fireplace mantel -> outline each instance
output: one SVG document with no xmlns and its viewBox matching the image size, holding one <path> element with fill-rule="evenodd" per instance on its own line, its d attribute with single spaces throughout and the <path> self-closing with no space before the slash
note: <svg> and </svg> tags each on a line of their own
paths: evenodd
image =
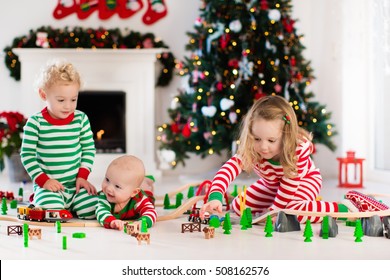
<svg viewBox="0 0 390 280">
<path fill-rule="evenodd" d="M 141 158 L 144 162 L 148 174 L 160 176 L 161 172 L 157 167 L 155 124 L 155 72 L 156 55 L 166 50 L 161 48 L 157 49 L 52 49 L 30 48 L 17 48 L 12 51 L 18 55 L 21 65 L 21 92 L 20 109 L 27 117 L 42 109 L 44 105 L 34 90 L 35 79 L 40 69 L 49 61 L 53 59 L 65 59 L 75 65 L 81 74 L 83 82 L 82 90 L 95 91 L 103 90 L 112 91 L 124 91 L 126 95 L 126 146 L 127 154 L 132 154 Z M 100 182 L 104 176 L 106 167 L 111 160 L 120 155 L 116 154 L 97 154 L 91 180 L 95 183 Z"/>
</svg>

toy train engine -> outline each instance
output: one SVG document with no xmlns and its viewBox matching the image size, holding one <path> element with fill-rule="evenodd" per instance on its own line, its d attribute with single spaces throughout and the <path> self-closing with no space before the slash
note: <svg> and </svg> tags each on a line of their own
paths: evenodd
<svg viewBox="0 0 390 280">
<path fill-rule="evenodd" d="M 64 209 L 58 210 L 51 209 L 45 210 L 44 210 L 40 208 L 31 208 L 26 206 L 22 206 L 17 208 L 17 217 L 20 219 L 28 220 L 33 221 L 40 221 L 53 222 L 58 221 L 65 222 L 73 218 L 73 216 L 69 211 Z"/>
<path fill-rule="evenodd" d="M 209 213 L 206 212 L 203 221 L 200 217 L 199 210 L 200 212 L 199 208 L 194 208 L 196 209 L 192 209 L 191 213 L 188 218 L 188 220 L 189 222 L 200 223 L 208 224 L 210 219 L 210 217 Z"/>
</svg>

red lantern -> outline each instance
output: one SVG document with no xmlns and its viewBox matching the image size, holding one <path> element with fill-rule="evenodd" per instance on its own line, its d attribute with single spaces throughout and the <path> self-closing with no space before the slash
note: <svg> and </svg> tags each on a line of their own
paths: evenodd
<svg viewBox="0 0 390 280">
<path fill-rule="evenodd" d="M 364 158 L 355 158 L 355 151 L 347 151 L 347 158 L 336 158 L 339 162 L 339 174 L 338 178 L 339 182 L 339 187 L 358 188 L 363 188 L 363 164 Z"/>
</svg>

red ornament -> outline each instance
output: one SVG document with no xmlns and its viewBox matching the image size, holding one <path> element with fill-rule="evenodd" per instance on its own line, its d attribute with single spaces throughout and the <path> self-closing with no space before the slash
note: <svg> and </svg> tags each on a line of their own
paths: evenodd
<svg viewBox="0 0 390 280">
<path fill-rule="evenodd" d="M 291 19 L 289 19 L 283 18 L 282 23 L 285 29 L 288 33 L 292 33 L 293 31 L 295 21 Z"/>
<path fill-rule="evenodd" d="M 170 128 L 172 132 L 176 134 L 177 133 L 179 133 L 179 128 L 178 124 L 174 123 L 172 123 Z"/>
<path fill-rule="evenodd" d="M 290 65 L 293 67 L 297 66 L 296 65 L 296 60 L 294 56 L 292 56 L 290 60 Z"/>
<path fill-rule="evenodd" d="M 239 61 L 236 59 L 230 59 L 228 62 L 228 66 L 234 68 L 238 68 L 239 64 Z"/>
<path fill-rule="evenodd" d="M 223 89 L 223 83 L 219 81 L 218 83 L 217 81 L 216 88 L 218 91 L 222 91 Z"/>
<path fill-rule="evenodd" d="M 295 75 L 297 76 L 295 76 L 298 81 L 301 81 L 303 77 L 301 73 L 299 72 Z"/>
<path fill-rule="evenodd" d="M 230 34 L 226 34 L 226 33 L 220 37 L 219 40 L 220 46 L 223 51 L 227 46 L 230 40 Z"/>
<path fill-rule="evenodd" d="M 189 138 L 191 135 L 191 129 L 189 124 L 187 124 L 183 127 L 182 134 L 185 138 Z"/>
<path fill-rule="evenodd" d="M 261 0 L 260 7 L 261 10 L 268 10 L 269 8 L 267 1 L 268 0 Z"/>
</svg>

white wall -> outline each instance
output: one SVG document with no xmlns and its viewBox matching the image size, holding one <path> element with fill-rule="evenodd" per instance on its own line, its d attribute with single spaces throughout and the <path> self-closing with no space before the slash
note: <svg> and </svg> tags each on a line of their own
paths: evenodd
<svg viewBox="0 0 390 280">
<path fill-rule="evenodd" d="M 343 116 L 342 112 L 343 106 L 341 95 L 344 89 L 342 84 L 343 78 L 342 60 L 343 50 L 342 29 L 348 15 L 342 13 L 347 1 L 329 0 L 293 0 L 293 18 L 299 19 L 296 25 L 300 34 L 306 35 L 304 44 L 307 48 L 304 52 L 306 58 L 311 61 L 314 73 L 317 78 L 313 83 L 312 88 L 319 102 L 326 105 L 327 109 L 332 112 L 332 121 L 341 135 L 333 137 L 339 148 L 334 154 L 321 144 L 317 146 L 318 152 L 315 156 L 316 163 L 320 168 L 324 177 L 337 177 L 336 157 L 343 155 L 347 148 L 356 148 L 359 155 L 358 147 L 348 147 L 342 141 L 342 136 L 344 123 L 341 121 Z M 35 29 L 43 25 L 49 25 L 55 28 L 69 26 L 74 26 L 116 28 L 128 28 L 142 33 L 151 32 L 160 37 L 171 49 L 175 56 L 181 59 L 187 54 L 184 48 L 188 40 L 186 32 L 193 30 L 193 24 L 199 13 L 200 0 L 166 0 L 168 11 L 167 17 L 150 26 L 144 25 L 141 19 L 145 9 L 130 18 L 123 20 L 114 15 L 110 20 L 101 21 L 95 13 L 85 20 L 79 20 L 74 14 L 61 20 L 56 20 L 51 16 L 57 1 L 52 0 L 42 0 L 38 1 L 24 0 L 6 1 L 0 11 L 0 22 L 2 29 L 0 40 L 1 49 L 12 43 L 13 38 L 26 34 L 31 29 Z M 9 77 L 9 71 L 5 67 L 4 63 L 0 63 L 0 110 L 18 110 L 19 83 Z M 175 96 L 180 80 L 177 76 L 169 87 L 157 89 L 157 104 L 161 104 L 161 110 L 157 113 L 157 123 L 161 123 L 168 119 L 166 109 L 170 105 L 171 96 Z M 172 173 L 195 172 L 205 168 L 210 169 L 212 165 L 210 160 L 202 161 L 196 159 L 187 163 L 187 168 L 179 168 Z M 223 159 L 217 159 L 213 160 L 218 166 Z M 0 59 L 4 61 L 4 53 Z M 357 32 L 360 30 L 351 30 Z"/>
<path fill-rule="evenodd" d="M 0 10 L 0 20 L 1 30 L 0 43 L 1 51 L 5 47 L 11 45 L 13 39 L 23 35 L 27 35 L 30 29 L 35 29 L 42 26 L 51 26 L 55 28 L 59 28 L 67 26 L 77 26 L 97 28 L 99 27 L 124 29 L 125 28 L 143 33 L 151 32 L 162 39 L 172 50 L 175 56 L 181 59 L 185 54 L 184 46 L 188 39 L 184 32 L 192 30 L 193 24 L 198 14 L 200 0 L 166 0 L 168 11 L 168 15 L 153 25 L 145 25 L 142 21 L 142 16 L 146 10 L 146 1 L 143 9 L 128 19 L 121 19 L 116 15 L 107 20 L 99 20 L 97 11 L 85 20 L 80 20 L 73 14 L 60 20 L 53 19 L 52 13 L 57 4 L 57 0 L 41 0 L 37 1 L 25 0 L 15 0 L 13 1 L 7 1 Z M 0 110 L 18 109 L 18 94 L 20 90 L 19 83 L 9 76 L 9 72 L 4 63 L 0 64 L 0 75 L 1 95 Z M 176 93 L 176 86 L 172 85 L 169 89 L 164 88 L 163 92 Z M 4 53 L 2 51 L 1 56 L 2 63 L 4 61 Z"/>
</svg>

